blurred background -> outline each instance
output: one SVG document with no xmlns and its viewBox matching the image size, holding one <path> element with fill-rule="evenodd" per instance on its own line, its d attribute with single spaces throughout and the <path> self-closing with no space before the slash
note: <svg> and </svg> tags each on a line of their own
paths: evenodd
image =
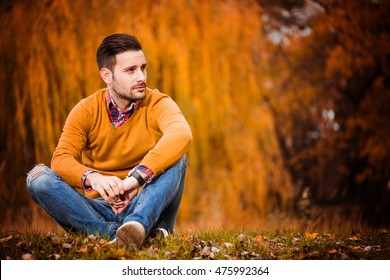
<svg viewBox="0 0 390 280">
<path fill-rule="evenodd" d="M 96 50 L 103 38 L 112 33 L 121 32 L 133 34 L 140 40 L 148 61 L 148 85 L 170 95 L 180 106 L 193 131 L 194 140 L 188 155 L 189 161 L 185 191 L 177 222 L 178 230 L 186 231 L 216 228 L 233 229 L 254 229 L 303 226 L 326 228 L 362 225 L 379 226 L 390 225 L 390 2 L 385 0 L 256 0 L 131 0 L 1 0 L 0 5 L 0 202 L 0 229 L 41 230 L 51 229 L 56 225 L 28 196 L 25 187 L 26 174 L 37 163 L 49 164 L 67 115 L 77 102 L 105 85 L 100 78 L 95 60 Z"/>
</svg>

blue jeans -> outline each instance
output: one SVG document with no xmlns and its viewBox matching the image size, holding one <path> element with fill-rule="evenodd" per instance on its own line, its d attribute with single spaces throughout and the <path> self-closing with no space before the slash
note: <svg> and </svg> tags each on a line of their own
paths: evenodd
<svg viewBox="0 0 390 280">
<path fill-rule="evenodd" d="M 101 236 L 108 236 L 112 239 L 115 238 L 116 230 L 123 224 L 130 221 L 137 221 L 143 225 L 147 236 L 153 228 L 164 228 L 172 233 L 174 225 L 183 193 L 187 160 L 185 155 L 180 160 L 156 178 L 150 184 L 145 184 L 141 191 L 135 196 L 124 211 L 117 215 L 112 211 L 111 206 L 103 198 L 92 199 L 87 197 L 68 185 L 62 178 L 48 167 L 42 164 L 37 165 L 27 176 L 27 191 L 40 206 L 66 230 L 73 230 Z"/>
</svg>

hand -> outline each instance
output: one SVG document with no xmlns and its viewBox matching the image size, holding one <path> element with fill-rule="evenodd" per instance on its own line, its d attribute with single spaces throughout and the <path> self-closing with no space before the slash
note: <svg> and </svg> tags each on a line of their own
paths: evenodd
<svg viewBox="0 0 390 280">
<path fill-rule="evenodd" d="M 119 195 L 123 195 L 125 192 L 123 181 L 119 178 L 115 176 L 105 176 L 99 173 L 95 172 L 94 173 L 90 173 L 87 177 L 85 182 L 86 186 L 90 186 L 93 190 L 97 191 L 106 202 L 113 205 Z"/>
<path fill-rule="evenodd" d="M 134 189 L 130 191 L 126 191 L 123 195 L 118 196 L 116 200 L 114 202 L 112 206 L 112 209 L 115 214 L 120 214 L 128 205 L 133 198 L 137 195 L 138 191 L 138 189 Z"/>
<path fill-rule="evenodd" d="M 138 182 L 135 178 L 131 177 L 127 177 L 127 178 L 123 180 L 123 185 L 125 190 L 126 190 L 124 194 L 117 197 L 113 204 L 112 205 L 112 209 L 115 214 L 120 214 L 128 205 L 131 200 L 137 195 L 139 186 Z"/>
</svg>

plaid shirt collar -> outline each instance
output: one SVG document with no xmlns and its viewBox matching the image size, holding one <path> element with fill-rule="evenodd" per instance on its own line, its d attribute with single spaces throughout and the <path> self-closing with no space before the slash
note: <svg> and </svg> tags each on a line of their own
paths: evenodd
<svg viewBox="0 0 390 280">
<path fill-rule="evenodd" d="M 128 107 L 123 111 L 117 106 L 115 102 L 112 98 L 109 92 L 108 88 L 107 87 L 106 96 L 106 102 L 107 110 L 110 121 L 113 125 L 114 127 L 118 127 L 122 125 L 130 118 L 133 113 L 138 107 L 141 102 L 141 99 L 140 101 L 132 102 L 129 107 Z"/>
</svg>

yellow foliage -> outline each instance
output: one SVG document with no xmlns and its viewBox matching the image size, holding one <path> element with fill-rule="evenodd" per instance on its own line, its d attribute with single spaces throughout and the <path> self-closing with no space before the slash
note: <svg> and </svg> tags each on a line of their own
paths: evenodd
<svg viewBox="0 0 390 280">
<path fill-rule="evenodd" d="M 260 9 L 255 1 L 200 1 L 195 0 L 127 1 L 77 1 L 57 0 L 49 2 L 36 2 L 33 10 L 23 1 L 15 3 L 10 12 L 4 12 L 0 21 L 1 27 L 8 26 L 0 40 L 1 58 L 10 53 L 9 61 L 0 65 L 6 69 L 13 67 L 12 75 L 0 75 L 2 84 L 8 79 L 11 87 L 7 94 L 14 95 L 17 112 L 21 115 L 8 125 L 16 127 L 17 137 L 21 139 L 18 149 L 26 142 L 33 143 L 33 153 L 35 161 L 49 163 L 67 115 L 72 107 L 81 99 L 104 85 L 100 80 L 95 60 L 96 49 L 106 35 L 116 32 L 133 33 L 142 43 L 148 62 L 148 85 L 170 95 L 178 104 L 192 127 L 194 139 L 189 155 L 189 163 L 186 187 L 178 222 L 183 225 L 191 224 L 201 227 L 229 227 L 258 226 L 263 218 L 277 207 L 285 207 L 291 195 L 291 182 L 283 166 L 274 130 L 274 123 L 269 110 L 261 105 L 265 77 L 262 71 L 266 57 L 261 28 Z M 32 135 L 27 135 L 25 123 L 31 126 Z M 270 192 L 279 196 L 282 200 L 276 201 L 274 196 L 269 196 Z M 1 117 L 6 113 L 2 106 Z M 13 38 L 13 45 L 7 41 Z"/>
</svg>

